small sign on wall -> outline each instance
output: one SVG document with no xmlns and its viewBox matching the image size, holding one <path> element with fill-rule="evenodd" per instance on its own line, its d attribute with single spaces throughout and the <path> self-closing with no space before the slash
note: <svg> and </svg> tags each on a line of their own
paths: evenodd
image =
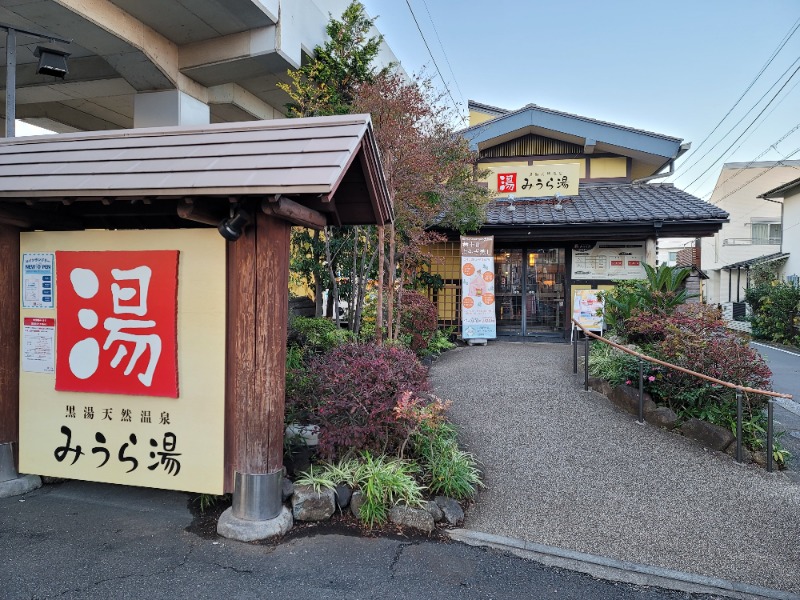
<svg viewBox="0 0 800 600">
<path fill-rule="evenodd" d="M 22 308 L 47 309 L 54 309 L 54 291 L 55 287 L 54 274 L 54 253 L 24 253 L 22 259 Z"/>
<path fill-rule="evenodd" d="M 53 373 L 55 369 L 55 350 L 54 346 L 55 336 L 55 318 L 41 318 L 25 317 L 23 323 L 21 367 L 23 371 L 33 373 Z"/>
</svg>

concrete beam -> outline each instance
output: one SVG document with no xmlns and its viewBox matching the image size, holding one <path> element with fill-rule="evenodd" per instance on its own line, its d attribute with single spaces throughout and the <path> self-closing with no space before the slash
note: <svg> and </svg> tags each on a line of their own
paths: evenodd
<svg viewBox="0 0 800 600">
<path fill-rule="evenodd" d="M 238 109 L 238 113 L 249 115 L 250 119 L 228 119 L 232 121 L 245 120 L 282 118 L 284 115 L 275 108 L 235 83 L 229 83 L 224 85 L 214 86 L 208 89 L 208 102 L 213 115 L 229 110 L 224 108 L 219 112 L 220 105 L 230 105 Z"/>
</svg>

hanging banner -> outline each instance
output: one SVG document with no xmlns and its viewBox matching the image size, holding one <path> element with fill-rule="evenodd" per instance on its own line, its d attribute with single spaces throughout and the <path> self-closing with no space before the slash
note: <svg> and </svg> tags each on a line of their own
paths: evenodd
<svg viewBox="0 0 800 600">
<path fill-rule="evenodd" d="M 494 267 L 493 236 L 461 236 L 461 260 L 462 298 L 461 305 L 462 339 L 496 339 Z"/>
</svg>

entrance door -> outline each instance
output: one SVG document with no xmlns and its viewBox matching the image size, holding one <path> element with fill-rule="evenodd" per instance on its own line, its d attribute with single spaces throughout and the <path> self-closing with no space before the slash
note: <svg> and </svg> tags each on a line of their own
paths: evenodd
<svg viewBox="0 0 800 600">
<path fill-rule="evenodd" d="M 508 249 L 498 250 L 495 255 L 495 265 L 496 277 L 495 284 L 497 331 L 498 336 L 558 337 L 563 335 L 565 307 L 565 250 L 561 248 L 539 248 L 525 249 Z"/>
<path fill-rule="evenodd" d="M 523 322 L 522 305 L 524 276 L 523 271 L 523 251 L 519 249 L 499 251 L 495 255 L 495 290 L 497 335 L 523 335 L 522 328 Z"/>
<path fill-rule="evenodd" d="M 527 251 L 526 268 L 525 336 L 562 335 L 564 330 L 565 298 L 565 250 L 561 248 L 536 248 Z"/>
</svg>

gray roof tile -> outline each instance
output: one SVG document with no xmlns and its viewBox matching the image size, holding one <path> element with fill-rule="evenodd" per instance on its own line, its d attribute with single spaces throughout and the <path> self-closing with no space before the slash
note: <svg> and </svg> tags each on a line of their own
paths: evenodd
<svg viewBox="0 0 800 600">
<path fill-rule="evenodd" d="M 725 220 L 729 216 L 727 212 L 719 208 L 668 184 L 618 184 L 614 185 L 582 185 L 578 196 L 562 198 L 562 210 L 555 208 L 553 199 L 517 197 L 514 202 L 515 210 L 508 210 L 508 202 L 503 199 L 492 201 L 487 208 L 486 225 L 538 225 L 636 222 L 714 220 Z"/>
</svg>

